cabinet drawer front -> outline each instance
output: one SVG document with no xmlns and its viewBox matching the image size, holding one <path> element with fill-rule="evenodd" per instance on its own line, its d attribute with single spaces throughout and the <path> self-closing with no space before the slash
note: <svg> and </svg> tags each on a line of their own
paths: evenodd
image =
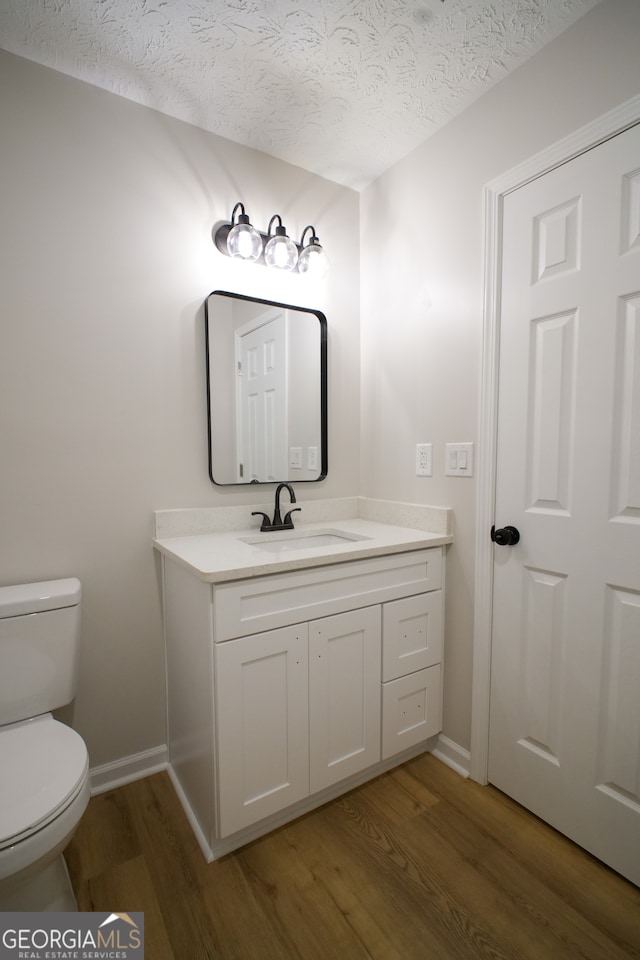
<svg viewBox="0 0 640 960">
<path fill-rule="evenodd" d="M 382 707 L 383 713 L 382 736 L 382 758 L 386 759 L 440 732 L 442 724 L 441 685 L 441 668 L 439 664 L 429 668 L 383 684 L 382 689 Z"/>
<path fill-rule="evenodd" d="M 431 666 L 442 660 L 443 632 L 443 597 L 442 590 L 430 592 L 384 604 L 383 611 L 383 680 L 388 681 Z"/>
<path fill-rule="evenodd" d="M 308 745 L 308 628 L 305 624 L 218 645 L 215 649 L 220 837 L 225 837 L 266 817 L 307 796 L 309 788 Z"/>
<path fill-rule="evenodd" d="M 220 584 L 213 586 L 214 612 L 214 639 L 218 642 L 346 611 L 436 589 L 442 585 L 442 548 L 424 550 L 335 564 L 282 574 Z"/>
</svg>

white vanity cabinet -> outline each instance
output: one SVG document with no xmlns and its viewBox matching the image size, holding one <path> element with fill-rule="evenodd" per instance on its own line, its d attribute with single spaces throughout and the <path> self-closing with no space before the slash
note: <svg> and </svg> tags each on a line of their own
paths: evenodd
<svg viewBox="0 0 640 960">
<path fill-rule="evenodd" d="M 166 555 L 163 559 L 164 612 L 167 664 L 169 772 L 206 856 L 223 854 L 425 749 L 425 741 L 441 730 L 441 691 L 443 550 L 441 546 L 214 583 L 205 582 Z"/>
</svg>

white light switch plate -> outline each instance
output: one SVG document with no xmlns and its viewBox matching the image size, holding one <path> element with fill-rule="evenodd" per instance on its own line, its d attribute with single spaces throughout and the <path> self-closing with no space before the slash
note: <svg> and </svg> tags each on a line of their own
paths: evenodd
<svg viewBox="0 0 640 960">
<path fill-rule="evenodd" d="M 473 477 L 474 457 L 474 444 L 471 442 L 463 443 L 447 443 L 445 446 L 445 476 Z"/>
</svg>

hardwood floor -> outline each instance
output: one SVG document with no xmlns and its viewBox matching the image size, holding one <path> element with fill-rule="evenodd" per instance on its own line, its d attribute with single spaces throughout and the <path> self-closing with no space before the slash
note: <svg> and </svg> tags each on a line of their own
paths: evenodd
<svg viewBox="0 0 640 960">
<path fill-rule="evenodd" d="M 66 856 L 80 910 L 145 912 L 146 960 L 490 960 L 620 960 L 640 957 L 640 891 L 494 789 L 465 781 L 429 754 L 415 759 L 215 863 L 206 864 L 165 772 L 94 797 Z"/>
</svg>

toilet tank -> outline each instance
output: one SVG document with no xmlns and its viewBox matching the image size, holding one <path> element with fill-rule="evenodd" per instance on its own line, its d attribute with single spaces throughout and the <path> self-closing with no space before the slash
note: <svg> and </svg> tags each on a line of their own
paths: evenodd
<svg viewBox="0 0 640 960">
<path fill-rule="evenodd" d="M 74 698 L 77 684 L 80 638 L 80 609 L 81 585 L 78 579 L 69 578 L 14 586 L 0 587 L 0 726 L 46 713 L 66 704 Z"/>
</svg>

